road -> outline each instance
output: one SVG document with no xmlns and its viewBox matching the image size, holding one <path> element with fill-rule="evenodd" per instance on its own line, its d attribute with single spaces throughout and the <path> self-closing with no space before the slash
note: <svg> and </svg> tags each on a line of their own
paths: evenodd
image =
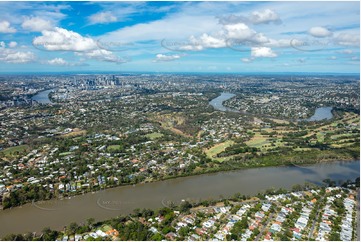
<svg viewBox="0 0 361 242">
<path fill-rule="evenodd" d="M 357 225 L 356 226 L 356 241 L 360 241 L 360 188 L 357 189 L 356 200 L 356 216 L 357 222 L 356 220 Z"/>
<path fill-rule="evenodd" d="M 313 234 L 314 228 L 318 219 L 320 215 L 319 213 L 321 212 L 319 211 L 323 209 L 323 207 L 321 208 L 322 207 L 318 207 L 318 208 L 315 219 L 313 222 L 312 227 L 311 225 L 310 231 L 308 236 L 308 240 L 310 240 L 311 239 Z M 322 198 L 323 201 L 325 198 L 325 194 Z"/>
<path fill-rule="evenodd" d="M 270 223 L 274 216 L 274 212 L 269 215 L 267 220 L 262 229 L 255 239 L 255 241 L 260 241 L 260 237 L 261 237 L 268 226 L 269 222 Z"/>
</svg>

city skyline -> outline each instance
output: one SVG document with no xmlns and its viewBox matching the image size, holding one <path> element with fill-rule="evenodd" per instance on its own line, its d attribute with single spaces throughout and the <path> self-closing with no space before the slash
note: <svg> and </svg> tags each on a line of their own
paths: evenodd
<svg viewBox="0 0 361 242">
<path fill-rule="evenodd" d="M 292 73 L 359 73 L 359 2 L 44 2 L 0 2 L 0 73 L 69 72 L 138 72 L 257 73 L 285 72 Z"/>
</svg>

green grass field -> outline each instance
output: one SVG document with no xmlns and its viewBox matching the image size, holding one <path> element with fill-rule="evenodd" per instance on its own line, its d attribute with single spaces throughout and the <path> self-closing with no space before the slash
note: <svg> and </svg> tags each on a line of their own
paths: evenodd
<svg viewBox="0 0 361 242">
<path fill-rule="evenodd" d="M 339 148 L 352 146 L 356 144 L 353 142 L 350 143 L 337 143 L 331 144 L 331 147 Z"/>
<path fill-rule="evenodd" d="M 119 150 L 121 146 L 119 145 L 111 145 L 107 147 L 107 151 L 111 151 L 109 152 L 114 151 L 115 151 Z"/>
<path fill-rule="evenodd" d="M 64 153 L 60 153 L 59 156 L 66 156 L 72 154 L 72 152 L 62 152 Z"/>
<path fill-rule="evenodd" d="M 22 145 L 18 146 L 7 148 L 0 152 L 2 153 L 6 156 L 14 156 L 16 152 L 20 153 L 30 148 L 29 147 L 28 145 Z"/>
<path fill-rule="evenodd" d="M 295 151 L 309 151 L 314 149 L 312 148 L 300 148 L 298 147 L 293 150 Z"/>
<path fill-rule="evenodd" d="M 256 133 L 254 137 L 250 140 L 246 142 L 245 142 L 247 146 L 259 148 L 262 147 L 262 146 L 270 143 L 268 139 L 268 138 L 263 136 L 258 133 Z"/>
<path fill-rule="evenodd" d="M 163 134 L 157 132 L 153 132 L 155 133 L 152 133 L 145 135 L 146 137 L 152 140 L 158 139 L 159 138 L 163 136 Z"/>
<path fill-rule="evenodd" d="M 226 159 L 224 158 L 215 158 L 216 155 L 222 152 L 228 147 L 234 144 L 234 141 L 230 140 L 227 141 L 222 143 L 217 144 L 211 148 L 204 151 L 209 158 L 214 159 L 220 161 L 222 161 Z"/>
<path fill-rule="evenodd" d="M 106 232 L 112 229 L 109 225 L 103 225 L 101 228 L 102 231 L 105 232 Z"/>
<path fill-rule="evenodd" d="M 318 143 L 319 142 L 323 142 L 324 140 L 324 133 L 326 132 L 318 132 L 316 135 Z"/>
<path fill-rule="evenodd" d="M 355 138 L 359 136 L 359 134 L 355 133 L 347 133 L 343 134 L 336 134 L 331 136 L 331 139 L 335 139 L 342 138 L 346 139 L 349 138 Z"/>
</svg>

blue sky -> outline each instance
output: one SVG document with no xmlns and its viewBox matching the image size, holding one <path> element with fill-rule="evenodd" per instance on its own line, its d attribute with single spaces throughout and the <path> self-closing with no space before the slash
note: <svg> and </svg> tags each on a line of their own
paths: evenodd
<svg viewBox="0 0 361 242">
<path fill-rule="evenodd" d="M 150 72 L 218 72 L 222 73 L 271 72 L 360 73 L 360 2 L 339 2 L 0 2 L 0 73 L 17 72 L 85 72 L 89 71 Z"/>
</svg>

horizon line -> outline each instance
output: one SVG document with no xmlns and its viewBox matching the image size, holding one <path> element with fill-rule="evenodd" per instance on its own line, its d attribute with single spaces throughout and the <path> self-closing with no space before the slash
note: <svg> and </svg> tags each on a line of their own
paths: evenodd
<svg viewBox="0 0 361 242">
<path fill-rule="evenodd" d="M 41 72 L 0 72 L 0 76 L 3 75 L 54 75 L 55 74 L 62 75 L 89 74 L 146 74 L 197 74 L 228 75 L 241 74 L 245 75 L 249 74 L 256 75 L 278 74 L 278 75 L 282 74 L 286 75 L 295 74 L 300 75 L 298 74 L 307 75 L 311 74 L 314 75 L 359 75 L 360 77 L 360 72 L 344 72 L 346 73 L 340 72 L 194 72 L 190 71 L 182 72 L 168 72 L 164 71 L 160 72 L 156 71 L 81 71 L 83 72 L 75 71 L 71 71 L 61 72 L 57 71 L 51 72 L 45 72 L 39 71 Z"/>
</svg>

